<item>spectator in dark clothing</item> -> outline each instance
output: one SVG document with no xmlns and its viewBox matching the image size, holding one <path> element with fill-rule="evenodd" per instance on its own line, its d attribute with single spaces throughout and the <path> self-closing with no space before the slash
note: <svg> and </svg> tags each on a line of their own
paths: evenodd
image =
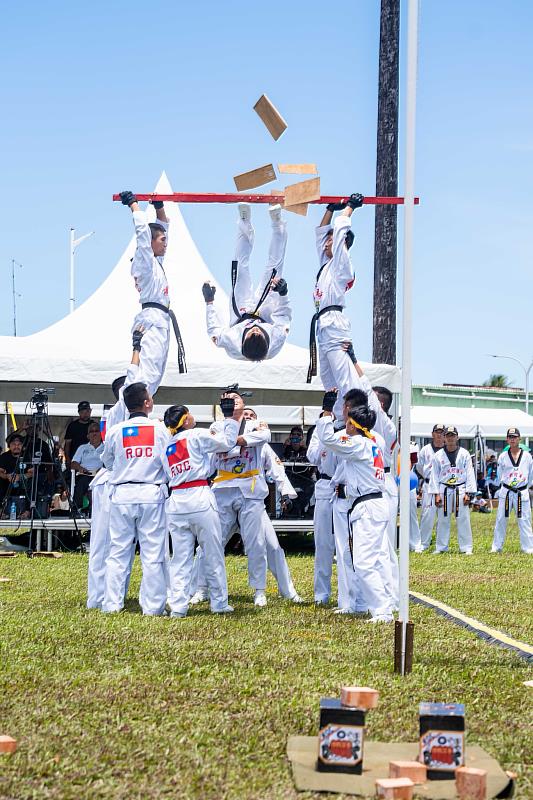
<svg viewBox="0 0 533 800">
<path fill-rule="evenodd" d="M 304 436 L 302 428 L 299 426 L 294 426 L 291 430 L 289 436 L 285 441 L 285 445 L 283 455 L 283 460 L 290 461 L 307 461 L 307 449 L 304 440 Z"/>
<path fill-rule="evenodd" d="M 81 401 L 78 405 L 78 411 L 79 417 L 69 423 L 65 431 L 64 450 L 66 460 L 67 468 L 70 469 L 70 465 L 75 453 L 80 446 L 86 444 L 88 440 L 88 434 L 89 424 L 96 422 L 91 417 L 92 408 L 88 401 Z"/>
<path fill-rule="evenodd" d="M 4 517 L 9 515 L 11 502 L 15 501 L 18 516 L 27 509 L 26 494 L 24 488 L 24 479 L 26 479 L 29 492 L 29 483 L 34 470 L 24 462 L 22 455 L 24 440 L 24 436 L 18 432 L 14 432 L 7 437 L 8 450 L 0 455 L 0 505 L 4 505 L 4 499 L 11 486 L 11 489 L 4 513 Z"/>
</svg>

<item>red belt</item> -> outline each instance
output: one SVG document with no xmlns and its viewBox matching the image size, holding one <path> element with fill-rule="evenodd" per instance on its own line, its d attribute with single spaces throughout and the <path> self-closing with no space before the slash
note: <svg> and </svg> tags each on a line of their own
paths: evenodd
<svg viewBox="0 0 533 800">
<path fill-rule="evenodd" d="M 207 486 L 209 485 L 207 480 L 193 480 L 195 481 L 186 482 L 179 485 L 173 486 L 171 487 L 173 491 L 182 489 L 198 487 L 203 486 Z"/>
</svg>

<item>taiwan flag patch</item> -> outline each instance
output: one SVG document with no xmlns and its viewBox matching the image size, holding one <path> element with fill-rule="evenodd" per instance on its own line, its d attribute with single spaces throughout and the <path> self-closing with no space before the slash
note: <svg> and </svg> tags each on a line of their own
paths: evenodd
<svg viewBox="0 0 533 800">
<path fill-rule="evenodd" d="M 153 426 L 138 426 L 132 425 L 122 429 L 122 439 L 124 447 L 153 446 L 155 435 Z"/>
<path fill-rule="evenodd" d="M 106 420 L 105 418 L 100 420 L 100 432 L 103 442 L 105 439 L 107 426 L 106 425 Z"/>
<path fill-rule="evenodd" d="M 175 442 L 167 447 L 166 454 L 170 465 L 176 464 L 185 460 L 185 459 L 189 459 L 189 456 L 186 439 L 182 439 Z"/>
</svg>

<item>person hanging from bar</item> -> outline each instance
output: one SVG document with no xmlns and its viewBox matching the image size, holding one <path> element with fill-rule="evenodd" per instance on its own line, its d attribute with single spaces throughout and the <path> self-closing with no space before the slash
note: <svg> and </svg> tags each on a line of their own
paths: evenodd
<svg viewBox="0 0 533 800">
<path fill-rule="evenodd" d="M 141 210 L 134 194 L 130 191 L 120 192 L 122 203 L 132 211 L 137 243 L 136 251 L 131 264 L 131 273 L 140 296 L 141 310 L 134 319 L 133 330 L 144 327 L 143 348 L 141 358 L 141 368 L 143 379 L 152 395 L 157 391 L 164 372 L 168 356 L 170 336 L 170 324 L 172 324 L 178 347 L 178 365 L 180 374 L 187 372 L 184 347 L 176 317 L 170 307 L 168 281 L 163 267 L 163 263 L 168 241 L 167 237 L 169 222 L 162 201 L 153 201 L 157 222 L 148 223 L 145 212 Z"/>
<path fill-rule="evenodd" d="M 517 428 L 513 427 L 508 429 L 506 436 L 509 448 L 503 451 L 498 458 L 498 480 L 501 485 L 498 494 L 498 507 L 491 553 L 501 553 L 504 545 L 509 517 L 511 510 L 515 510 L 519 529 L 521 550 L 525 553 L 533 555 L 533 536 L 531 522 L 531 506 L 528 488 L 533 485 L 533 459 L 530 453 L 520 446 L 520 432 Z"/>
<path fill-rule="evenodd" d="M 310 361 L 307 378 L 308 384 L 317 373 L 318 361 L 320 365 L 320 376 L 325 390 L 330 390 L 336 387 L 338 391 L 337 403 L 334 412 L 338 420 L 342 417 L 342 398 L 356 384 L 354 366 L 344 343 L 351 340 L 350 322 L 344 313 L 345 295 L 352 287 L 355 281 L 355 274 L 348 252 L 355 238 L 351 228 L 351 218 L 353 211 L 363 205 L 364 197 L 360 194 L 352 194 L 346 202 L 332 203 L 327 206 L 320 225 L 316 230 L 316 243 L 320 267 L 317 276 L 313 295 L 316 311 L 311 321 L 310 338 Z M 338 215 L 331 226 L 333 212 L 342 210 L 342 214 Z"/>
<path fill-rule="evenodd" d="M 347 494 L 352 500 L 348 513 L 350 555 L 362 597 L 371 614 L 370 622 L 393 622 L 393 601 L 384 584 L 382 565 L 388 558 L 387 541 L 388 506 L 383 496 L 384 483 L 383 438 L 372 430 L 376 420 L 376 412 L 366 405 L 349 408 L 347 413 L 346 430 L 335 433 L 333 425 L 333 406 L 337 399 L 335 392 L 326 392 L 323 401 L 323 414 L 317 421 L 317 435 L 321 444 L 338 455 L 345 464 L 346 488 Z"/>
<path fill-rule="evenodd" d="M 448 426 L 444 433 L 445 446 L 435 453 L 432 463 L 429 488 L 430 493 L 435 496 L 435 504 L 437 508 L 437 516 L 436 553 L 448 552 L 452 516 L 456 517 L 459 549 L 462 554 L 472 555 L 473 545 L 469 506 L 472 498 L 477 491 L 477 484 L 470 454 L 467 450 L 458 446 L 458 430 L 453 426 Z"/>
<path fill-rule="evenodd" d="M 287 224 L 282 218 L 280 205 L 274 205 L 269 210 L 272 226 L 272 234 L 267 265 L 259 285 L 255 291 L 251 279 L 249 263 L 254 241 L 254 230 L 251 223 L 251 206 L 246 203 L 239 203 L 238 235 L 234 260 L 232 264 L 232 291 L 230 303 L 230 326 L 223 326 L 214 304 L 216 287 L 208 283 L 203 283 L 202 292 L 206 305 L 207 332 L 216 346 L 224 348 L 229 356 L 239 360 L 260 361 L 273 358 L 282 348 L 288 335 L 292 313 L 288 296 L 287 284 L 282 274 L 287 240 Z"/>
</svg>

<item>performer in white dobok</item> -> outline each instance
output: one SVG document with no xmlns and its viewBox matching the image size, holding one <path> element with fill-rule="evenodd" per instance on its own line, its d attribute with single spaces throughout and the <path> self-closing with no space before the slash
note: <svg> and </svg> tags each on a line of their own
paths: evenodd
<svg viewBox="0 0 533 800">
<path fill-rule="evenodd" d="M 433 460 L 429 488 L 430 493 L 435 496 L 435 503 L 438 510 L 436 548 L 435 552 L 440 553 L 448 551 L 450 536 L 450 527 L 452 515 L 456 517 L 459 549 L 463 554 L 472 555 L 473 547 L 469 505 L 473 495 L 478 491 L 471 457 L 467 450 L 458 446 L 458 431 L 453 425 L 445 429 L 445 446 L 435 454 Z"/>
<path fill-rule="evenodd" d="M 272 234 L 267 265 L 257 289 L 253 288 L 250 272 L 249 262 L 254 240 L 254 230 L 251 223 L 251 209 L 249 204 L 240 203 L 239 210 L 238 235 L 235 256 L 232 266 L 232 291 L 230 303 L 230 326 L 223 326 L 214 305 L 216 287 L 206 283 L 201 287 L 206 306 L 207 333 L 216 345 L 225 349 L 229 356 L 235 359 L 257 361 L 273 358 L 282 348 L 288 334 L 292 314 L 289 302 L 287 284 L 283 277 L 283 268 L 287 238 L 287 226 L 281 215 L 281 207 L 277 205 L 271 207 Z"/>
<path fill-rule="evenodd" d="M 110 544 L 105 576 L 105 587 L 102 612 L 115 612 L 123 609 L 126 587 L 131 567 L 131 554 L 135 539 L 139 540 L 143 578 L 140 602 L 143 613 L 147 615 L 160 615 L 165 611 L 166 587 L 164 565 L 167 530 L 165 514 L 165 501 L 167 497 L 166 477 L 164 462 L 168 433 L 161 422 L 147 418 L 153 409 L 153 400 L 143 383 L 133 383 L 124 390 L 123 397 L 130 418 L 112 427 L 107 432 L 102 460 L 105 468 L 109 470 L 110 506 Z"/>
<path fill-rule="evenodd" d="M 314 524 L 315 559 L 314 564 L 314 600 L 317 605 L 327 605 L 331 595 L 331 582 L 333 562 L 335 553 L 335 541 L 333 527 L 333 503 L 335 492 L 332 479 L 336 464 L 335 454 L 321 444 L 315 426 L 307 450 L 307 457 L 310 463 L 317 467 L 318 477 L 315 486 Z"/>
<path fill-rule="evenodd" d="M 164 422 L 172 437 L 166 449 L 165 467 L 168 476 L 171 494 L 167 503 L 167 516 L 172 542 L 172 555 L 168 564 L 168 602 L 172 617 L 184 617 L 188 611 L 195 542 L 202 546 L 204 569 L 212 613 L 230 613 L 234 610 L 228 603 L 228 595 L 222 536 L 218 511 L 213 493 L 207 481 L 211 473 L 211 454 L 218 452 L 227 452 L 236 446 L 239 424 L 232 418 L 235 404 L 232 398 L 223 398 L 220 403 L 225 420 L 220 431 L 195 429 L 195 420 L 187 407 L 182 405 L 171 406 L 165 413 Z"/>
<path fill-rule="evenodd" d="M 317 372 L 317 341 L 321 380 L 325 390 L 338 389 L 337 407 L 333 411 L 338 420 L 342 417 L 342 398 L 355 384 L 353 363 L 346 349 L 346 342 L 351 340 L 350 323 L 347 316 L 343 313 L 345 306 L 345 294 L 355 283 L 355 275 L 348 251 L 355 239 L 351 227 L 351 216 L 354 210 L 362 206 L 364 198 L 359 194 L 352 194 L 347 203 L 329 204 L 320 225 L 316 230 L 316 243 L 320 268 L 317 275 L 313 296 L 316 310 L 311 322 L 310 339 L 310 362 L 307 379 L 308 384 Z M 333 212 L 343 209 L 342 214 L 338 215 L 331 226 Z"/>
<path fill-rule="evenodd" d="M 434 501 L 434 495 L 430 494 L 429 487 L 433 460 L 434 456 L 444 445 L 444 435 L 445 425 L 437 423 L 433 426 L 432 433 L 432 442 L 423 446 L 420 450 L 416 467 L 416 472 L 422 481 L 421 490 L 421 510 L 420 527 L 421 545 L 424 550 L 428 550 L 431 544 L 433 527 L 437 511 Z"/>
<path fill-rule="evenodd" d="M 248 572 L 249 584 L 254 590 L 254 604 L 263 608 L 267 603 L 265 591 L 267 566 L 265 531 L 263 523 L 264 501 L 269 492 L 261 466 L 263 444 L 270 442 L 270 430 L 265 423 L 244 419 L 244 401 L 236 385 L 222 395 L 231 398 L 236 402 L 233 417 L 240 426 L 236 447 L 226 453 L 216 453 L 213 458 L 213 466 L 218 472 L 212 484 L 219 513 L 224 547 L 230 539 L 234 525 L 239 525 L 248 561 Z M 198 587 L 190 601 L 193 605 L 207 598 L 202 548 L 198 547 L 193 584 Z M 217 434 L 222 428 L 224 423 L 214 422 L 210 428 Z"/>
<path fill-rule="evenodd" d="M 156 392 L 164 372 L 168 356 L 170 333 L 170 323 L 172 323 L 178 346 L 178 365 L 180 374 L 186 372 L 185 353 L 178 324 L 170 305 L 168 282 L 163 266 L 163 262 L 166 251 L 169 222 L 162 201 L 153 201 L 153 205 L 156 210 L 156 222 L 148 223 L 146 215 L 140 208 L 135 195 L 130 191 L 119 193 L 123 204 L 128 206 L 132 211 L 137 243 L 136 249 L 131 265 L 131 273 L 134 279 L 142 309 L 134 319 L 133 329 L 144 327 L 143 349 L 141 359 L 141 366 L 143 377 L 152 395 Z"/>
<path fill-rule="evenodd" d="M 324 397 L 324 413 L 317 423 L 318 438 L 325 446 L 338 454 L 345 462 L 347 492 L 353 499 L 349 513 L 351 550 L 359 588 L 370 613 L 372 622 L 393 622 L 391 597 L 383 582 L 381 564 L 388 560 L 386 528 L 388 517 L 387 504 L 383 497 L 384 481 L 384 468 L 382 452 L 383 438 L 370 432 L 375 422 L 375 412 L 366 405 L 349 409 L 345 432 L 334 433 L 332 417 L 332 392 L 327 392 Z"/>
<path fill-rule="evenodd" d="M 520 543 L 522 551 L 529 554 L 533 554 L 533 537 L 531 521 L 531 506 L 528 488 L 533 485 L 533 459 L 530 452 L 523 449 L 520 445 L 520 432 L 517 428 L 513 427 L 507 430 L 507 441 L 509 448 L 501 453 L 498 459 L 498 481 L 500 485 L 498 496 L 498 507 L 492 546 L 492 552 L 500 553 L 504 545 L 510 513 L 513 509 L 516 514 L 520 537 Z"/>
</svg>

